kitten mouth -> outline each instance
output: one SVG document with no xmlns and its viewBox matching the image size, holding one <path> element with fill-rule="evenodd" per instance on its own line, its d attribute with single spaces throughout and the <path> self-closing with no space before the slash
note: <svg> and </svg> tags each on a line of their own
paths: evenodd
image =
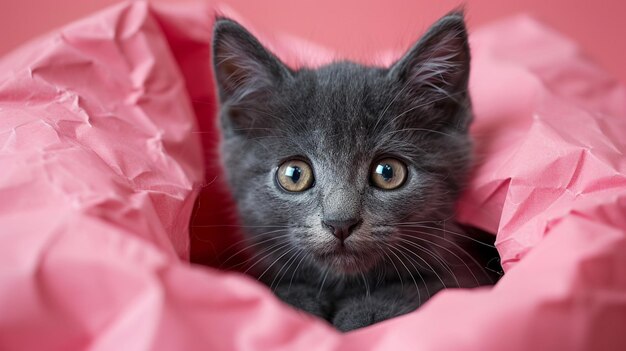
<svg viewBox="0 0 626 351">
<path fill-rule="evenodd" d="M 361 256 L 361 252 L 350 247 L 345 245 L 344 243 L 340 243 L 330 249 L 319 252 L 317 255 L 324 258 L 329 257 L 357 257 Z"/>
<path fill-rule="evenodd" d="M 365 257 L 362 253 L 358 251 L 343 245 L 339 245 L 330 251 L 316 253 L 315 255 L 318 260 L 340 272 L 347 273 L 355 273 L 364 271 L 369 269 L 373 262 Z"/>
</svg>

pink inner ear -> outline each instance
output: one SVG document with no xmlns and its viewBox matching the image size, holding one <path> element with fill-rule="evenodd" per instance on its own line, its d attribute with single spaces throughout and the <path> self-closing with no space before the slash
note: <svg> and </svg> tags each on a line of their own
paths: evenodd
<svg viewBox="0 0 626 351">
<path fill-rule="evenodd" d="M 236 81 L 240 80 L 243 72 L 239 67 L 235 64 L 233 59 L 225 59 L 218 64 L 218 68 L 222 76 L 223 74 L 223 81 Z"/>
<path fill-rule="evenodd" d="M 236 101 L 241 101 L 244 97 L 249 97 L 268 90 L 278 80 L 282 79 L 287 70 L 280 61 L 264 48 L 260 42 L 244 28 L 233 22 L 227 23 L 226 28 L 221 31 L 215 41 L 215 62 L 217 83 L 225 95 L 220 98 Z M 216 30 L 220 30 L 220 23 Z"/>
<path fill-rule="evenodd" d="M 413 48 L 418 52 L 411 52 L 407 55 L 415 55 L 409 60 L 410 70 L 410 77 L 414 80 L 414 84 L 418 86 L 430 87 L 436 90 L 442 90 L 447 91 L 454 90 L 463 79 L 467 79 L 469 72 L 469 55 L 466 34 L 457 30 L 454 30 L 432 37 L 418 48 Z"/>
<path fill-rule="evenodd" d="M 252 74 L 249 70 L 252 70 L 250 62 L 246 63 L 246 60 L 253 60 L 247 57 L 248 53 L 244 52 L 228 39 L 224 39 L 222 42 L 217 44 L 216 57 L 214 58 L 216 61 L 216 67 L 217 81 L 220 86 L 230 94 L 234 93 L 239 88 L 243 85 L 246 84 Z"/>
</svg>

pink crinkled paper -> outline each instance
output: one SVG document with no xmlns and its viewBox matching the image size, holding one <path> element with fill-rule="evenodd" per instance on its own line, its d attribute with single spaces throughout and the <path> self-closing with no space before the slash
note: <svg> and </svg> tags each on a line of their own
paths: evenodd
<svg viewBox="0 0 626 351">
<path fill-rule="evenodd" d="M 576 45 L 525 16 L 509 19 L 472 32 L 473 62 L 471 88 L 476 116 L 472 131 L 477 141 L 477 165 L 470 186 L 459 205 L 459 219 L 497 234 L 497 244 L 507 273 L 494 288 L 442 291 L 418 311 L 343 336 L 322 321 L 296 311 L 277 300 L 267 288 L 242 275 L 190 264 L 190 222 L 201 224 L 229 201 L 216 167 L 215 100 L 210 69 L 210 37 L 215 8 L 205 3 L 163 8 L 138 2 L 120 5 L 73 24 L 25 46 L 0 60 L 0 350 L 585 350 L 626 350 L 626 89 L 583 58 Z M 291 64 L 326 62 L 332 54 L 284 33 L 264 41 Z M 215 251 L 232 233 L 226 227 L 199 232 Z M 203 201 L 193 210 L 197 196 Z"/>
</svg>

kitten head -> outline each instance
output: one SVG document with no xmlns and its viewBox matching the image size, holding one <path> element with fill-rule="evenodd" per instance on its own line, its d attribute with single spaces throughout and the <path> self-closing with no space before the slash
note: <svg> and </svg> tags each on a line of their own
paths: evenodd
<svg viewBox="0 0 626 351">
<path fill-rule="evenodd" d="M 221 132 L 223 136 L 222 155 L 231 189 L 236 199 L 240 216 L 248 234 L 275 255 L 292 255 L 304 253 L 320 266 L 345 274 L 371 269 L 391 255 L 390 246 L 399 236 L 401 223 L 449 219 L 469 166 L 471 145 L 467 130 L 471 119 L 470 99 L 467 91 L 470 57 L 464 20 L 462 13 L 451 13 L 441 19 L 400 59 L 390 67 L 370 67 L 348 62 L 333 63 L 317 69 L 290 69 L 239 24 L 227 19 L 218 19 L 214 28 L 213 51 L 215 75 L 219 91 Z"/>
</svg>

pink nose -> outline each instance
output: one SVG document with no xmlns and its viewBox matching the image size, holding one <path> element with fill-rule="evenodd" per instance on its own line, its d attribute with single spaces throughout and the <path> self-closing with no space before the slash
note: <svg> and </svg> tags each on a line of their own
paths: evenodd
<svg viewBox="0 0 626 351">
<path fill-rule="evenodd" d="M 330 219 L 322 221 L 323 225 L 330 229 L 332 234 L 342 242 L 349 237 L 360 224 L 362 220 L 355 218 L 344 220 L 336 220 Z"/>
</svg>

